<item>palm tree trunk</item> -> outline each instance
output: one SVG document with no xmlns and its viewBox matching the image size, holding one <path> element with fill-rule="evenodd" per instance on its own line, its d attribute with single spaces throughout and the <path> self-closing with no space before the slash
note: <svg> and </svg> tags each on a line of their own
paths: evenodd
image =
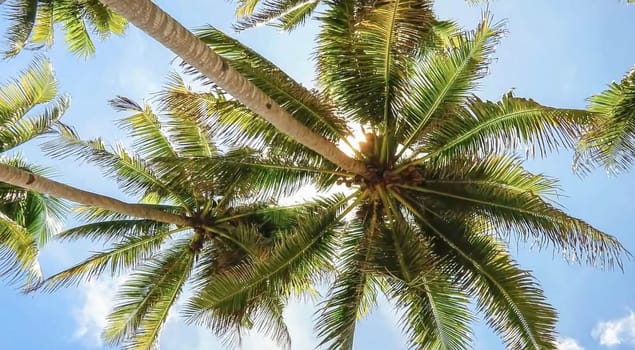
<svg viewBox="0 0 635 350">
<path fill-rule="evenodd" d="M 99 0 L 104 4 L 127 19 L 137 27 L 145 32 L 194 67 L 235 98 L 270 123 L 279 130 L 298 142 L 321 155 L 341 168 L 356 174 L 364 175 L 367 171 L 364 163 L 349 157 L 345 154 L 332 142 L 317 134 L 294 118 L 261 90 L 233 68 L 221 57 L 173 18 L 149 0 Z"/>
<path fill-rule="evenodd" d="M 15 186 L 69 200 L 78 203 L 90 205 L 122 214 L 134 217 L 183 226 L 190 226 L 189 220 L 185 217 L 147 207 L 143 205 L 126 203 L 113 198 L 81 190 L 34 174 L 5 164 L 0 164 L 0 181 Z"/>
</svg>

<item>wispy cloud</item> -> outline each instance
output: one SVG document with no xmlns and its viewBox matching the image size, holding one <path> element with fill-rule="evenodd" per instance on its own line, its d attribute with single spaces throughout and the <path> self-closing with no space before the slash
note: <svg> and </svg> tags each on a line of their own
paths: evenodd
<svg viewBox="0 0 635 350">
<path fill-rule="evenodd" d="M 83 285 L 79 290 L 79 307 L 73 308 L 73 314 L 76 324 L 76 328 L 72 338 L 82 340 L 88 347 L 100 347 L 103 345 L 100 335 L 107 323 L 107 316 L 111 310 L 116 289 L 122 280 L 98 280 Z"/>
<path fill-rule="evenodd" d="M 629 314 L 622 318 L 606 321 L 600 321 L 592 331 L 592 336 L 600 342 L 600 344 L 609 347 L 617 345 L 629 345 L 635 348 L 635 313 L 631 310 Z"/>
<path fill-rule="evenodd" d="M 585 350 L 576 340 L 572 338 L 565 337 L 559 339 L 557 349 L 560 350 Z"/>
</svg>

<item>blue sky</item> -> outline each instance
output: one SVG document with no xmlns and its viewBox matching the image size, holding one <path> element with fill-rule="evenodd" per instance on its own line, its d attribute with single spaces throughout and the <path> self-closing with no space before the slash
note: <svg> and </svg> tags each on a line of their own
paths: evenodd
<svg viewBox="0 0 635 350">
<path fill-rule="evenodd" d="M 478 95 L 493 100 L 512 88 L 518 96 L 530 97 L 544 104 L 569 107 L 584 107 L 586 97 L 602 90 L 608 82 L 619 79 L 635 62 L 635 47 L 632 43 L 632 35 L 635 31 L 635 8 L 615 0 L 496 0 L 488 6 L 495 19 L 506 19 L 508 33 L 497 49 L 490 73 L 482 82 Z M 519 244 L 511 249 L 523 267 L 533 270 L 550 301 L 560 312 L 561 350 L 620 349 L 635 349 L 635 294 L 634 263 L 627 263 L 624 273 L 568 264 L 549 251 L 537 252 L 528 245 Z M 169 71 L 172 54 L 131 27 L 125 38 L 114 38 L 98 45 L 97 56 L 88 60 L 79 59 L 67 53 L 59 34 L 56 46 L 46 53 L 53 63 L 62 91 L 71 95 L 74 102 L 64 120 L 78 129 L 83 137 L 103 136 L 108 141 L 120 140 L 122 136 L 113 123 L 119 116 L 107 107 L 107 100 L 119 94 L 140 100 L 159 89 Z M 104 349 L 98 338 L 117 281 L 104 280 L 48 295 L 22 295 L 13 287 L 0 285 L 2 349 Z M 635 217 L 631 199 L 635 197 L 635 173 L 610 178 L 600 170 L 581 180 L 570 171 L 571 154 L 564 152 L 546 159 L 527 161 L 530 169 L 560 178 L 564 196 L 559 200 L 567 211 L 618 237 L 628 249 L 635 252 Z M 308 85 L 312 83 L 313 66 L 310 59 L 316 27 L 310 25 L 290 35 L 263 28 L 240 34 L 239 38 L 278 64 L 298 80 Z M 157 2 L 189 28 L 209 23 L 229 32 L 233 16 L 230 2 L 214 0 L 165 1 Z M 94 168 L 67 161 L 51 161 L 42 157 L 36 144 L 23 149 L 28 158 L 48 165 L 57 170 L 59 179 L 81 188 L 125 199 L 110 180 L 104 179 Z M 358 349 L 397 349 L 403 346 L 393 311 L 385 305 L 360 324 L 356 345 Z M 162 349 L 219 349 L 213 336 L 203 329 L 186 326 L 173 314 L 166 327 L 161 340 Z M 312 304 L 293 303 L 287 312 L 295 349 L 309 349 L 315 345 L 311 322 Z M 92 247 L 85 243 L 68 246 L 52 244 L 42 253 L 42 264 L 46 274 L 50 274 L 86 256 Z M 463 0 L 445 0 L 436 5 L 441 18 L 457 19 L 465 28 L 472 28 L 480 17 L 481 7 L 467 5 Z M 28 52 L 11 61 L 0 62 L 0 81 L 4 81 L 28 65 L 33 56 Z M 504 349 L 497 337 L 483 325 L 476 325 L 476 349 Z M 244 349 L 276 349 L 260 336 L 252 335 L 244 343 Z M 0 19 L 0 28 L 6 27 L 6 22 Z"/>
</svg>

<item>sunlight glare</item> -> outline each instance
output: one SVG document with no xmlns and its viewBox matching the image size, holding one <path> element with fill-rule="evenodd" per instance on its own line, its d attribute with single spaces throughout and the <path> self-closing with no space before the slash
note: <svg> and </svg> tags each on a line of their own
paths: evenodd
<svg viewBox="0 0 635 350">
<path fill-rule="evenodd" d="M 347 155 L 351 157 L 355 157 L 355 152 L 360 150 L 360 143 L 365 142 L 365 136 L 364 132 L 360 126 L 356 126 L 351 128 L 353 132 L 352 131 L 352 135 L 346 138 L 347 143 L 342 141 L 343 140 L 338 141 L 338 147 Z"/>
</svg>

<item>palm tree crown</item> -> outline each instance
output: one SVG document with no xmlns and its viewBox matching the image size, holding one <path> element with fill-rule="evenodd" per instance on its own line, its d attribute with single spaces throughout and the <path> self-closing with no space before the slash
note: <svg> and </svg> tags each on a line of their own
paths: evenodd
<svg viewBox="0 0 635 350">
<path fill-rule="evenodd" d="M 256 162 L 262 159 L 248 148 L 232 148 L 221 151 L 214 141 L 214 130 L 204 123 L 206 111 L 199 106 L 186 105 L 182 103 L 189 94 L 205 100 L 209 94 L 196 94 L 187 88 L 179 76 L 173 75 L 165 90 L 156 96 L 162 103 L 158 113 L 148 105 L 142 106 L 124 97 L 113 100 L 112 105 L 118 110 L 132 113 L 119 122 L 133 140 L 134 154 L 119 145 L 108 147 L 100 140 L 81 140 L 72 130 L 66 129 L 60 138 L 45 144 L 45 148 L 53 157 L 73 157 L 99 165 L 106 175 L 114 177 L 124 192 L 140 199 L 141 204 L 187 218 L 188 225 L 182 226 L 145 219 L 139 219 L 89 206 L 78 207 L 79 218 L 89 223 L 63 231 L 57 237 L 63 240 L 89 239 L 111 243 L 109 248 L 93 255 L 86 260 L 46 279 L 37 288 L 50 291 L 106 275 L 115 276 L 132 271 L 120 288 L 103 337 L 109 343 L 127 348 L 146 349 L 156 346 L 160 330 L 176 301 L 186 289 L 192 292 L 190 299 L 200 298 L 201 290 L 229 270 L 241 270 L 247 262 L 265 259 L 284 238 L 292 237 L 306 228 L 298 222 L 298 215 L 321 212 L 333 205 L 334 200 L 315 203 L 301 208 L 277 207 L 260 191 L 262 175 L 278 179 L 278 170 L 235 173 L 228 164 L 249 158 Z M 254 327 L 272 336 L 284 346 L 289 343 L 286 327 L 282 321 L 282 309 L 293 290 L 274 290 L 265 283 L 255 287 L 258 301 L 251 299 L 216 304 L 210 327 L 230 345 L 240 341 L 240 329 Z M 306 291 L 312 284 L 307 282 L 312 275 L 296 277 L 297 289 Z"/>
<path fill-rule="evenodd" d="M 220 90 L 208 104 L 216 114 L 215 121 L 226 135 L 276 156 L 289 155 L 282 164 L 288 174 L 284 182 L 291 185 L 293 178 L 311 178 L 322 188 L 344 183 L 353 191 L 345 205 L 331 208 L 336 216 L 317 218 L 315 224 L 339 229 L 298 237 L 274 250 L 270 258 L 219 276 L 187 305 L 185 312 L 193 322 L 213 325 L 214 308 L 233 299 L 237 304 L 257 297 L 250 287 L 266 283 L 282 289 L 298 267 L 322 270 L 322 263 L 335 262 L 334 281 L 317 320 L 317 331 L 325 348 L 339 349 L 352 347 L 356 321 L 373 308 L 378 292 L 384 293 L 401 312 L 404 333 L 413 347 L 431 349 L 461 349 L 471 347 L 470 326 L 473 316 L 469 306 L 471 300 L 510 349 L 555 349 L 555 314 L 529 272 L 521 269 L 508 254 L 505 243 L 514 238 L 554 248 L 570 259 L 608 267 L 619 265 L 624 248 L 612 237 L 561 211 L 551 199 L 557 190 L 555 180 L 526 171 L 515 154 L 520 151 L 541 155 L 561 146 L 571 147 L 591 115 L 583 111 L 551 108 L 507 93 L 500 101 L 484 101 L 470 92 L 486 71 L 488 59 L 503 29 L 486 16 L 475 32 L 455 33 L 452 25 L 434 20 L 429 1 L 360 2 L 327 0 L 316 52 L 318 90 L 307 90 L 261 56 L 213 28 L 199 29 L 199 36 L 234 67 L 298 119 L 331 142 L 347 142 L 351 127 L 363 128 L 366 140 L 354 148 L 355 158 L 365 163 L 365 173 L 353 173 L 335 168 L 323 158 L 278 132 Z M 243 162 L 241 169 L 258 169 L 272 165 Z"/>
</svg>

